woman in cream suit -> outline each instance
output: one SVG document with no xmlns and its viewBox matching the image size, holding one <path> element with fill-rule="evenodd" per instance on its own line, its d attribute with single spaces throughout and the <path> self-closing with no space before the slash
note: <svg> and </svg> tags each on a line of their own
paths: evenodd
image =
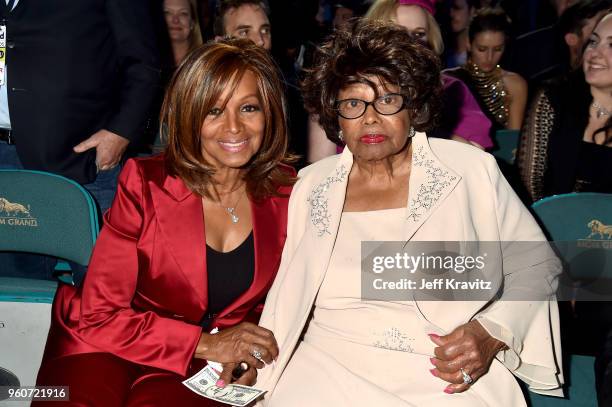
<svg viewBox="0 0 612 407">
<path fill-rule="evenodd" d="M 436 54 L 415 42 L 404 29 L 387 23 L 363 22 L 338 32 L 318 51 L 316 68 L 303 83 L 306 106 L 317 116 L 330 139 L 341 138 L 348 146 L 341 155 L 330 157 L 302 170 L 290 199 L 287 238 L 278 275 L 267 298 L 260 324 L 274 332 L 280 351 L 277 361 L 262 370 L 257 386 L 269 390 L 261 404 L 272 406 L 518 406 L 526 405 L 515 376 L 526 382 L 533 391 L 560 395 L 561 377 L 558 315 L 554 295 L 559 264 L 551 250 L 535 249 L 539 244 L 521 245 L 516 242 L 545 242 L 545 237 L 500 173 L 492 157 L 474 147 L 448 140 L 428 139 L 423 132 L 432 127 L 438 111 L 441 85 Z M 484 276 L 495 288 L 488 297 L 465 301 L 375 301 L 361 299 L 361 241 L 495 241 L 498 263 L 488 264 Z"/>
</svg>

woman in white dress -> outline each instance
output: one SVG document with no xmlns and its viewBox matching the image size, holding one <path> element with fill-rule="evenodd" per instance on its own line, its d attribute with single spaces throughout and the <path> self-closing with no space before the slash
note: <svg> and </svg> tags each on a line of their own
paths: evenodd
<svg viewBox="0 0 612 407">
<path fill-rule="evenodd" d="M 278 275 L 268 296 L 260 324 L 273 331 L 280 348 L 279 358 L 261 371 L 257 386 L 269 390 L 262 403 L 271 406 L 517 406 L 526 405 L 515 376 L 525 381 L 532 391 L 559 395 L 561 382 L 558 316 L 554 293 L 560 263 L 550 250 L 530 250 L 539 244 L 521 245 L 516 242 L 545 242 L 542 232 L 501 175 L 493 158 L 475 147 L 441 139 L 428 139 L 424 133 L 435 123 L 442 89 L 437 56 L 396 25 L 378 22 L 358 22 L 334 34 L 318 51 L 315 68 L 304 81 L 305 105 L 317 116 L 330 139 L 341 139 L 348 145 L 342 154 L 318 162 L 302 170 L 290 199 L 287 239 Z M 362 298 L 362 241 L 486 241 L 495 242 L 497 263 L 488 264 L 483 276 L 495 287 L 487 296 L 474 297 L 472 301 L 371 300 Z"/>
</svg>

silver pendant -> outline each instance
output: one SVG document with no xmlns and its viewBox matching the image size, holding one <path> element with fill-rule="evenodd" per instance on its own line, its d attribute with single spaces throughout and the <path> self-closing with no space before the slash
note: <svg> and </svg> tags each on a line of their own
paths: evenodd
<svg viewBox="0 0 612 407">
<path fill-rule="evenodd" d="M 595 101 L 593 101 L 592 104 L 593 108 L 594 106 L 596 110 L 596 118 L 598 119 L 602 116 L 608 116 L 610 115 L 610 111 L 609 111 L 604 107 Z"/>
<path fill-rule="evenodd" d="M 239 218 L 235 213 L 235 208 L 231 207 L 227 207 L 226 210 L 230 216 L 233 224 L 238 223 L 239 219 Z"/>
</svg>

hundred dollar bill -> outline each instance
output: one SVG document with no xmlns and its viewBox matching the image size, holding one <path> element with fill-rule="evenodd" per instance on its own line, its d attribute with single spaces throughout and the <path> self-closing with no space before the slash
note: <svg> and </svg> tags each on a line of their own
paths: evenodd
<svg viewBox="0 0 612 407">
<path fill-rule="evenodd" d="M 181 382 L 194 392 L 212 400 L 234 406 L 245 406 L 266 392 L 252 387 L 234 384 L 229 384 L 223 388 L 217 387 L 216 383 L 220 376 L 208 365 L 191 378 Z"/>
</svg>

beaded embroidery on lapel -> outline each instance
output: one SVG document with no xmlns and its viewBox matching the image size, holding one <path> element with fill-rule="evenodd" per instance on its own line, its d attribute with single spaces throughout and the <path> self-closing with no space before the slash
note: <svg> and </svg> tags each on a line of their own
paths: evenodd
<svg viewBox="0 0 612 407">
<path fill-rule="evenodd" d="M 328 199 L 326 194 L 332 183 L 344 182 L 348 173 L 344 164 L 339 167 L 335 169 L 335 173 L 327 178 L 313 190 L 307 200 L 310 206 L 310 216 L 312 224 L 317 230 L 319 238 L 325 234 L 330 234 L 329 229 L 331 216 L 328 212 Z"/>
<path fill-rule="evenodd" d="M 415 339 L 409 337 L 397 328 L 393 327 L 387 329 L 380 333 L 375 333 L 375 336 L 380 338 L 374 342 L 373 346 L 380 348 L 391 350 L 407 352 L 413 353 L 414 351 L 412 344 Z"/>
<path fill-rule="evenodd" d="M 413 165 L 416 167 L 423 167 L 425 170 L 426 178 L 417 192 L 415 198 L 410 199 L 410 208 L 408 216 L 413 222 L 417 222 L 424 213 L 433 207 L 440 198 L 443 192 L 456 178 L 456 176 L 450 175 L 449 172 L 436 165 L 436 161 L 428 157 L 423 146 L 418 146 L 413 158 Z"/>
</svg>

